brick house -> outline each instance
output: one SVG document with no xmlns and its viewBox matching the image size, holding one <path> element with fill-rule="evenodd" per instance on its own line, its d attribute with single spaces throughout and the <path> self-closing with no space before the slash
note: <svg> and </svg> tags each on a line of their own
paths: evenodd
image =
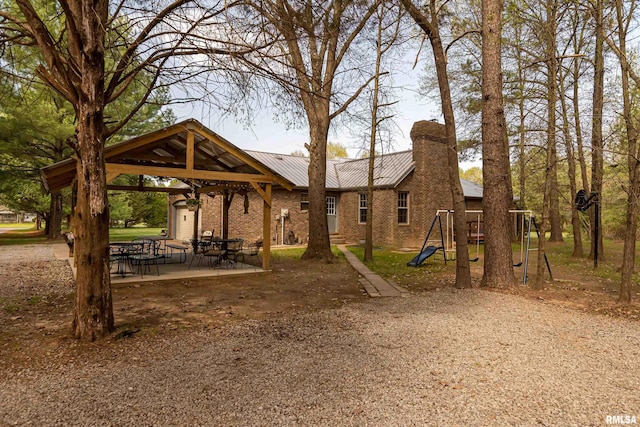
<svg viewBox="0 0 640 427">
<path fill-rule="evenodd" d="M 375 160 L 373 214 L 373 244 L 394 247 L 420 247 L 438 209 L 452 209 L 451 194 L 448 178 L 444 125 L 428 121 L 415 122 L 411 132 L 412 150 L 377 156 Z M 306 242 L 308 234 L 308 158 L 246 150 L 245 153 L 295 185 L 291 191 L 274 186 L 272 194 L 270 233 L 274 244 Z M 356 243 L 365 238 L 367 173 L 368 159 L 333 159 L 327 161 L 327 214 L 330 234 L 350 243 Z M 262 235 L 263 220 L 262 199 L 253 191 L 244 195 L 237 194 L 229 201 L 228 237 L 241 237 L 248 241 L 259 239 Z M 213 231 L 214 235 L 220 235 L 223 228 L 223 195 L 209 196 L 202 194 L 198 225 L 199 232 Z M 173 196 L 170 200 L 169 231 L 177 239 L 190 239 L 194 229 L 194 215 L 187 211 L 185 201 L 181 196 Z M 482 209 L 482 186 L 461 179 L 468 209 Z"/>
</svg>

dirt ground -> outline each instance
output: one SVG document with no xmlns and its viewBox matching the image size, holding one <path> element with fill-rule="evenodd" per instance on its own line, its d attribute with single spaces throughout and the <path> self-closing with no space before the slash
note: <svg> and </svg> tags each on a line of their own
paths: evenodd
<svg viewBox="0 0 640 427">
<path fill-rule="evenodd" d="M 273 272 L 238 276 L 219 276 L 215 278 L 182 280 L 174 282 L 149 282 L 118 284 L 111 285 L 117 330 L 111 337 L 96 343 L 87 344 L 78 342 L 70 336 L 73 305 L 73 282 L 69 274 L 61 276 L 51 271 L 67 270 L 66 260 L 30 261 L 27 250 L 23 260 L 10 263 L 0 262 L 0 287 L 0 370 L 43 366 L 77 357 L 87 352 L 108 352 L 119 351 L 121 339 L 132 336 L 149 338 L 168 336 L 186 329 L 197 330 L 217 328 L 227 323 L 252 319 L 257 320 L 289 313 L 337 307 L 352 301 L 362 301 L 368 298 L 359 284 L 357 273 L 343 260 L 330 264 L 319 264 L 292 259 L 274 261 Z M 57 286 L 55 292 L 49 290 Z"/>
<path fill-rule="evenodd" d="M 64 260 L 34 260 L 27 248 L 23 254 L 14 247 L 12 262 L 0 257 L 0 376 L 4 370 L 16 371 L 26 367 L 32 369 L 67 363 L 77 357 L 108 357 L 123 351 L 128 337 L 155 339 L 169 339 L 185 330 L 203 330 L 221 327 L 231 322 L 262 319 L 297 312 L 332 308 L 369 298 L 358 283 L 358 275 L 343 259 L 331 264 L 322 264 L 288 258 L 274 260 L 272 273 L 163 282 L 114 284 L 112 290 L 117 331 L 110 337 L 95 343 L 81 343 L 70 336 L 73 302 L 73 282 Z M 636 290 L 635 301 L 628 305 L 616 304 L 618 282 L 599 279 L 587 273 L 589 260 L 585 260 L 585 269 L 559 265 L 553 267 L 555 281 L 547 284 L 545 290 L 535 291 L 523 286 L 515 286 L 511 289 L 495 291 L 521 295 L 527 298 L 601 315 L 640 319 L 640 295 Z M 454 285 L 454 265 L 432 272 L 427 266 L 418 271 L 417 275 L 400 274 L 390 279 L 415 294 Z M 482 273 L 482 260 L 472 265 L 474 281 L 479 284 Z M 535 265 L 529 270 L 535 272 Z"/>
</svg>

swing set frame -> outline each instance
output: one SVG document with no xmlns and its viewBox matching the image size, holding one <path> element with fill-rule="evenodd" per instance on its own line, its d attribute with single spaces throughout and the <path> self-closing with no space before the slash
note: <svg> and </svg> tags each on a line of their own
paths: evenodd
<svg viewBox="0 0 640 427">
<path fill-rule="evenodd" d="M 516 263 L 514 263 L 514 267 L 520 267 L 524 265 L 523 276 L 523 284 L 526 286 L 529 256 L 529 251 L 537 251 L 539 248 L 531 248 L 531 239 L 532 225 L 536 231 L 535 232 L 539 234 L 532 210 L 509 210 L 509 213 L 514 215 L 514 229 L 518 231 L 520 243 L 520 260 Z M 444 248 L 444 253 L 445 263 L 448 259 L 454 261 L 456 252 L 454 234 L 454 220 L 453 216 L 454 210 L 437 210 L 436 216 L 446 215 L 445 236 L 441 236 Z M 465 210 L 465 216 L 476 215 L 478 226 L 478 234 L 474 236 L 475 241 L 476 253 L 474 258 L 470 258 L 471 263 L 479 260 L 479 248 L 481 239 L 479 234 L 481 217 L 485 213 L 481 210 Z M 553 280 L 551 270 L 545 253 L 545 261 L 552 281 Z"/>
</svg>

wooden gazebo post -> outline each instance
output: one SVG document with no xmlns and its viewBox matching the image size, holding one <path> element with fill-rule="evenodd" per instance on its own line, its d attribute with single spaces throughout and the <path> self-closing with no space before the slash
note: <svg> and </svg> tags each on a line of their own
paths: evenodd
<svg viewBox="0 0 640 427">
<path fill-rule="evenodd" d="M 263 270 L 270 270 L 270 249 L 271 235 L 270 231 L 271 223 L 272 187 L 272 183 L 266 183 L 264 188 L 260 185 L 254 182 L 250 183 L 263 200 L 263 255 L 262 266 Z"/>
<path fill-rule="evenodd" d="M 266 184 L 265 187 L 263 206 L 263 270 L 270 270 L 270 254 L 271 232 L 270 234 L 271 226 L 271 216 L 272 194 L 272 184 Z"/>
</svg>

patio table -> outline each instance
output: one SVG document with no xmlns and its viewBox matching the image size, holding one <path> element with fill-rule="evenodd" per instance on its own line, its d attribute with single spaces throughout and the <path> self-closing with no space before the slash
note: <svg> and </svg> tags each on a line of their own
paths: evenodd
<svg viewBox="0 0 640 427">
<path fill-rule="evenodd" d="M 154 245 L 155 256 L 161 253 L 163 257 L 166 250 L 166 241 L 171 240 L 168 236 L 158 235 L 148 235 L 144 236 L 138 236 L 133 240 L 146 240 L 156 242 L 160 242 L 159 245 Z"/>
<path fill-rule="evenodd" d="M 130 265 L 130 255 L 139 253 L 141 248 L 139 243 L 130 241 L 122 241 L 118 242 L 109 242 L 109 248 L 110 254 L 117 262 L 117 267 L 115 273 L 120 274 L 123 278 L 128 273 L 133 274 L 133 270 L 131 267 L 129 272 L 127 272 L 127 265 Z"/>
</svg>

